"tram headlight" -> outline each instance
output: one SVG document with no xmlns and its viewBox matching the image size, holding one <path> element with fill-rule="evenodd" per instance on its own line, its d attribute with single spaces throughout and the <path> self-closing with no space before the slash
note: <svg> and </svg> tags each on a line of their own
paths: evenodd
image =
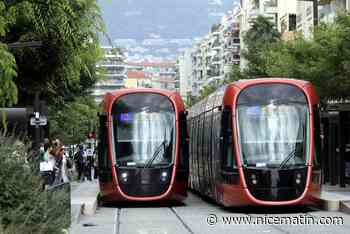
<svg viewBox="0 0 350 234">
<path fill-rule="evenodd" d="M 301 182 L 301 178 L 303 176 L 299 173 L 297 173 L 296 176 L 296 181 L 295 179 L 296 184 L 300 184 Z"/>
<path fill-rule="evenodd" d="M 122 178 L 125 183 L 127 180 L 128 174 L 125 172 L 124 171 L 121 175 Z"/>
<path fill-rule="evenodd" d="M 161 173 L 161 181 L 165 182 L 167 178 L 167 174 L 168 176 L 167 171 L 166 173 L 165 171 Z"/>
<path fill-rule="evenodd" d="M 122 176 L 123 180 L 125 178 L 127 178 L 127 173 L 125 171 L 123 174 L 122 172 Z"/>
<path fill-rule="evenodd" d="M 257 183 L 258 182 L 255 174 L 252 174 L 251 176 L 252 184 L 256 185 Z"/>
</svg>

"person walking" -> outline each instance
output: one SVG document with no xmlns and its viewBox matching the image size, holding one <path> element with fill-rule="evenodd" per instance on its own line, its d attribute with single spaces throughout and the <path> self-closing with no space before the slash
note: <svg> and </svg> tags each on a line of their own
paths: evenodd
<svg viewBox="0 0 350 234">
<path fill-rule="evenodd" d="M 67 164 L 68 160 L 65 153 L 64 148 L 65 147 L 62 147 L 60 153 L 61 154 L 60 157 L 62 158 L 61 171 L 61 175 L 62 181 L 63 183 L 67 183 L 69 182 L 68 173 L 68 168 Z"/>
<path fill-rule="evenodd" d="M 78 174 L 78 181 L 84 180 L 84 170 L 85 168 L 84 163 L 85 165 L 84 158 L 85 157 L 84 154 L 85 154 L 83 145 L 79 145 L 79 149 L 77 153 L 76 153 L 74 158 L 76 166 L 76 167 Z"/>
<path fill-rule="evenodd" d="M 93 166 L 93 153 L 90 148 L 88 153 L 87 151 L 86 153 L 85 168 L 85 173 L 84 173 L 86 178 L 90 181 L 92 180 L 92 175 L 91 171 Z"/>
<path fill-rule="evenodd" d="M 54 167 L 55 177 L 54 184 L 58 184 L 62 183 L 63 180 L 62 175 L 62 166 L 64 150 L 63 146 L 59 140 L 57 138 L 53 143 L 53 147 L 52 154 L 54 155 L 55 161 L 55 169 Z"/>
<path fill-rule="evenodd" d="M 55 176 L 54 172 L 55 160 L 54 156 L 50 153 L 52 149 L 51 150 L 51 145 L 49 141 L 48 141 L 44 143 L 42 151 L 43 151 L 42 157 L 40 165 L 40 170 L 42 175 L 44 179 L 44 185 L 43 183 L 44 188 L 44 190 L 47 185 L 52 185 L 54 181 Z"/>
</svg>

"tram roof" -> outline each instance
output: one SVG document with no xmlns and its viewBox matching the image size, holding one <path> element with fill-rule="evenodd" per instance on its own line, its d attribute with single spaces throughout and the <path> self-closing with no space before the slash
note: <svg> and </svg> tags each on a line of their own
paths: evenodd
<svg viewBox="0 0 350 234">
<path fill-rule="evenodd" d="M 161 94 L 165 96 L 170 96 L 176 93 L 175 91 L 171 91 L 162 89 L 152 88 L 123 88 L 112 92 L 110 92 L 113 96 L 117 96 L 122 95 L 134 93 L 156 93 Z"/>
<path fill-rule="evenodd" d="M 258 78 L 254 79 L 249 79 L 239 80 L 232 83 L 230 83 L 240 88 L 244 88 L 251 85 L 258 84 L 262 84 L 267 83 L 265 84 L 278 83 L 293 84 L 299 86 L 303 86 L 310 83 L 309 81 L 301 80 L 297 79 L 285 78 Z"/>
</svg>

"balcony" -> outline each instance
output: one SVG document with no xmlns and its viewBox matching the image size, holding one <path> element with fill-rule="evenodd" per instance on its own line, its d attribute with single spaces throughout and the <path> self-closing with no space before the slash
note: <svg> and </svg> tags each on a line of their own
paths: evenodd
<svg viewBox="0 0 350 234">
<path fill-rule="evenodd" d="M 212 59 L 211 63 L 214 65 L 217 65 L 221 63 L 222 61 L 221 57 L 217 56 L 216 56 Z"/>
</svg>

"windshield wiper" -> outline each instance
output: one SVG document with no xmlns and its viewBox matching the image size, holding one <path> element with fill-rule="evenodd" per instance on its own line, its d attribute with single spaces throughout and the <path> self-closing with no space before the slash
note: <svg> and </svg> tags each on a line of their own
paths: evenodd
<svg viewBox="0 0 350 234">
<path fill-rule="evenodd" d="M 163 145 L 164 154 L 165 153 L 166 143 L 167 142 L 166 139 L 164 139 L 161 144 L 157 147 L 154 153 L 150 159 L 146 162 L 144 167 L 142 168 L 147 168 L 151 167 L 151 166 L 156 158 L 159 156 Z"/>
<path fill-rule="evenodd" d="M 296 149 L 293 149 L 289 154 L 281 163 L 279 166 L 280 169 L 284 167 L 289 161 L 291 159 L 295 157 L 296 155 Z"/>
<path fill-rule="evenodd" d="M 163 144 L 163 150 L 165 155 L 166 153 L 166 149 L 167 149 L 169 145 L 171 145 L 173 132 L 174 129 L 172 128 L 170 132 L 170 135 L 171 139 L 169 143 L 169 144 L 165 144 L 167 143 L 166 136 L 166 132 L 167 134 L 166 128 L 164 134 L 164 139 L 160 146 L 158 146 L 155 152 L 152 157 L 146 164 L 144 168 L 151 167 L 153 163 L 158 156 L 161 151 L 161 147 Z"/>
</svg>

